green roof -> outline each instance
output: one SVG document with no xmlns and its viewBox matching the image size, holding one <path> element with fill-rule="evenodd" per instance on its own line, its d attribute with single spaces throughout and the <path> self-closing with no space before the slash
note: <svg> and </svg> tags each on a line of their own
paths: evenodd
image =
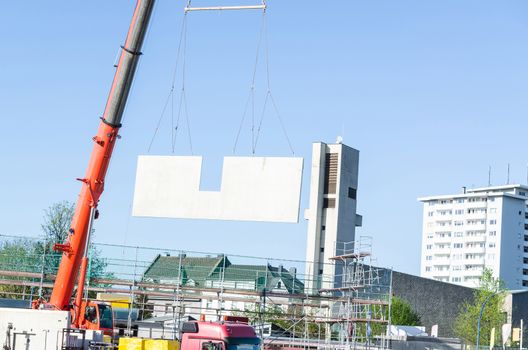
<svg viewBox="0 0 528 350">
<path fill-rule="evenodd" d="M 223 267 L 225 258 L 225 265 L 230 264 L 228 260 L 224 256 L 209 257 L 165 256 L 158 255 L 151 265 L 147 269 L 144 274 L 144 278 L 155 280 L 172 280 L 177 281 L 179 276 L 181 276 L 183 284 L 187 284 L 192 280 L 196 286 L 202 286 L 207 278 L 213 273 Z M 181 260 L 181 273 L 179 270 L 180 262 Z"/>
<path fill-rule="evenodd" d="M 183 285 L 203 286 L 206 281 L 217 281 L 223 278 L 227 282 L 254 282 L 255 286 L 255 290 L 262 291 L 263 289 L 272 290 L 276 288 L 279 282 L 290 293 L 294 294 L 303 292 L 305 285 L 287 270 L 281 267 L 276 267 L 269 265 L 241 265 L 231 264 L 227 258 L 221 255 L 216 257 L 208 257 L 164 256 L 158 255 L 148 268 L 144 274 L 144 278 L 157 281 L 164 280 L 177 280 L 181 275 Z M 180 260 L 181 262 L 181 273 L 179 270 Z"/>
</svg>

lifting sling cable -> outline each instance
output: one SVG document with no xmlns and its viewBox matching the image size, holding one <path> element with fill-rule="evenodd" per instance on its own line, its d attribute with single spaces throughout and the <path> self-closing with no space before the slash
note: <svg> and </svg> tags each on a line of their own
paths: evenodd
<svg viewBox="0 0 528 350">
<path fill-rule="evenodd" d="M 244 123 L 249 105 L 251 104 L 251 118 L 252 122 L 251 129 L 251 149 L 253 154 L 255 153 L 254 144 L 255 144 L 254 123 L 255 123 L 254 116 L 254 95 L 256 75 L 257 71 L 263 34 L 265 21 L 265 9 L 263 12 L 261 27 L 258 40 L 255 59 L 249 93 L 248 98 L 245 105 L 244 110 L 237 134 L 236 133 L 235 142 L 233 148 L 233 153 L 236 153 L 236 149 L 238 142 Z"/>
<path fill-rule="evenodd" d="M 170 145 L 172 153 L 175 153 L 175 147 L 182 109 L 184 109 L 184 111 L 187 127 L 189 143 L 191 154 L 193 153 L 193 149 L 190 126 L 185 89 L 186 50 L 187 32 L 187 16 L 185 12 L 183 19 L 177 51 L 174 70 L 172 76 L 171 87 L 166 99 L 152 137 L 148 146 L 147 152 L 150 153 L 152 147 L 162 122 L 170 103 L 171 123 L 171 138 Z M 175 125 L 174 121 L 174 99 L 176 87 L 176 80 L 178 73 L 178 69 L 180 65 L 180 57 L 182 60 L 182 65 L 181 69 L 182 79 L 182 83 L 180 91 L 178 113 Z"/>
<path fill-rule="evenodd" d="M 243 115 L 235 138 L 235 142 L 233 148 L 233 153 L 236 153 L 236 149 L 248 110 L 249 105 L 251 102 L 251 115 L 252 119 L 251 132 L 251 146 L 252 154 L 255 154 L 268 102 L 271 102 L 274 111 L 292 154 L 295 154 L 282 118 L 272 93 L 270 80 L 269 57 L 266 10 L 263 11 L 261 29 L 258 42 L 254 68 L 248 98 L 245 105 Z M 255 87 L 256 75 L 259 59 L 262 40 L 264 40 L 264 56 L 266 75 L 266 80 L 267 90 L 262 109 L 256 130 L 255 129 L 255 112 L 254 108 L 255 100 Z"/>
<path fill-rule="evenodd" d="M 261 6 L 249 6 L 252 8 L 262 8 L 262 22 L 260 31 L 250 87 L 248 97 L 246 101 L 242 118 L 235 140 L 233 149 L 233 153 L 236 153 L 236 149 L 243 125 L 248 113 L 248 109 L 251 108 L 251 146 L 252 154 L 255 154 L 262 127 L 267 105 L 271 103 L 289 147 L 293 155 L 294 151 L 276 103 L 271 91 L 270 80 L 267 30 L 266 13 L 266 7 L 265 0 L 263 0 Z M 193 149 L 187 100 L 185 87 L 186 63 L 187 21 L 187 12 L 193 10 L 217 10 L 228 9 L 228 7 L 195 8 L 191 7 L 191 0 L 188 0 L 182 25 L 175 66 L 171 88 L 166 100 L 148 148 L 149 153 L 170 103 L 171 122 L 171 150 L 174 154 L 179 126 L 183 112 L 187 128 L 189 143 L 191 154 L 193 153 Z M 255 115 L 255 85 L 262 44 L 264 39 L 266 79 L 267 89 L 263 106 L 258 121 Z M 175 124 L 175 108 L 174 103 L 175 83 L 178 70 L 180 55 L 182 55 L 182 83 L 176 119 Z M 241 7 L 234 6 L 230 9 L 241 9 Z"/>
</svg>

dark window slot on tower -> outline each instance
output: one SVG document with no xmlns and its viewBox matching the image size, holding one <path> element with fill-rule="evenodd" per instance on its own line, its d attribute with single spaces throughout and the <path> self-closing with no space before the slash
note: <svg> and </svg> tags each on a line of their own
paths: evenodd
<svg viewBox="0 0 528 350">
<path fill-rule="evenodd" d="M 357 190 L 355 188 L 349 187 L 348 190 L 348 197 L 352 199 L 356 200 L 357 194 Z"/>
<path fill-rule="evenodd" d="M 324 194 L 336 194 L 337 183 L 338 161 L 338 153 L 326 153 L 325 158 L 325 169 Z"/>
<path fill-rule="evenodd" d="M 335 198 L 324 198 L 323 201 L 323 208 L 335 208 L 335 204 L 336 200 Z"/>
</svg>

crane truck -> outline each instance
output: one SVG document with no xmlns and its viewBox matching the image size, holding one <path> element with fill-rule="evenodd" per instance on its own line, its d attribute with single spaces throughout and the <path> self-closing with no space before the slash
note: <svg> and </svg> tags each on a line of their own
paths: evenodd
<svg viewBox="0 0 528 350">
<path fill-rule="evenodd" d="M 54 246 L 55 250 L 62 252 L 61 260 L 52 292 L 49 301 L 40 299 L 33 302 L 33 309 L 56 310 L 69 311 L 71 318 L 71 326 L 75 328 L 101 331 L 109 335 L 113 335 L 113 313 L 110 305 L 101 301 L 83 299 L 85 281 L 88 263 L 88 250 L 93 221 L 100 215 L 97 208 L 105 183 L 105 178 L 115 144 L 119 137 L 122 117 L 141 53 L 142 46 L 152 13 L 155 0 L 137 0 L 135 8 L 124 45 L 122 46 L 114 77 L 97 133 L 93 138 L 93 148 L 85 176 L 79 179 L 82 185 L 67 238 L 65 242 Z M 260 341 L 253 328 L 247 324 L 232 322 L 191 322 L 182 326 L 181 350 L 251 350 L 258 349 Z M 71 301 L 76 280 L 77 284 L 75 300 Z"/>
<path fill-rule="evenodd" d="M 142 46 L 152 13 L 155 0 L 138 0 L 134 11 L 125 42 L 120 53 L 114 77 L 97 133 L 93 138 L 93 148 L 85 176 L 77 180 L 83 184 L 76 204 L 74 214 L 66 242 L 54 246 L 55 250 L 62 252 L 61 260 L 50 299 L 49 301 L 38 300 L 32 304 L 34 308 L 61 310 L 71 310 L 72 318 L 72 325 L 77 328 L 101 330 L 108 334 L 113 332 L 113 321 L 111 307 L 105 303 L 87 300 L 83 300 L 84 287 L 88 262 L 87 252 L 89 247 L 93 221 L 98 218 L 99 213 L 97 209 L 100 197 L 104 190 L 105 178 L 115 144 L 119 137 L 119 132 L 122 117 L 139 59 Z M 75 302 L 71 306 L 71 300 L 75 283 L 78 277 Z"/>
</svg>

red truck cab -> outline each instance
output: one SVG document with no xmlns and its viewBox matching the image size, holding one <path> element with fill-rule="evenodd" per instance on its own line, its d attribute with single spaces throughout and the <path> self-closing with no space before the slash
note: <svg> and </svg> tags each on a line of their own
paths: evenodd
<svg viewBox="0 0 528 350">
<path fill-rule="evenodd" d="M 247 324 L 235 322 L 213 322 L 198 321 L 194 322 L 185 322 L 182 327 L 182 336 L 180 350 L 258 350 L 260 347 L 260 341 L 253 328 Z"/>
<path fill-rule="evenodd" d="M 104 334 L 112 336 L 114 331 L 113 316 L 112 307 L 108 304 L 103 302 L 89 301 L 83 301 L 80 309 L 81 311 L 79 318 L 79 324 L 80 328 L 85 329 L 96 330 L 103 331 Z"/>
</svg>

